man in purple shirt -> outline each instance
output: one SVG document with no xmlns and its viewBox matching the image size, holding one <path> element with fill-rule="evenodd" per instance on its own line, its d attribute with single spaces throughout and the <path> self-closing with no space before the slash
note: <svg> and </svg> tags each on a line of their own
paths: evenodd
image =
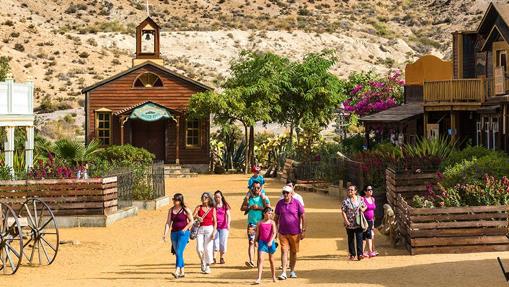
<svg viewBox="0 0 509 287">
<path fill-rule="evenodd" d="M 288 253 L 290 251 L 290 278 L 297 278 L 295 271 L 296 257 L 299 247 L 299 241 L 304 239 L 305 227 L 304 207 L 299 201 L 294 199 L 291 190 L 285 186 L 282 191 L 284 198 L 278 201 L 275 210 L 275 220 L 278 227 L 279 238 L 283 254 L 283 269 L 282 273 L 277 279 L 282 280 L 288 279 L 286 274 Z"/>
</svg>

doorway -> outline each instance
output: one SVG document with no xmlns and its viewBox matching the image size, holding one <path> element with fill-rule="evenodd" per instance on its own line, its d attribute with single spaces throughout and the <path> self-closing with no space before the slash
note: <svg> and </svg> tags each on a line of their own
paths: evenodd
<svg viewBox="0 0 509 287">
<path fill-rule="evenodd" d="M 151 122 L 144 121 L 140 120 L 132 120 L 131 124 L 132 138 L 132 145 L 138 147 L 143 148 L 154 154 L 156 158 L 159 162 L 160 160 L 164 161 L 166 153 L 165 152 L 166 143 L 165 136 L 165 132 L 166 120 L 162 120 Z"/>
</svg>

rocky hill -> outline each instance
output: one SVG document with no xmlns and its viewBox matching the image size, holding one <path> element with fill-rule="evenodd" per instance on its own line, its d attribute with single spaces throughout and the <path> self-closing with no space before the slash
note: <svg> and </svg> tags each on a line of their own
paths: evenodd
<svg viewBox="0 0 509 287">
<path fill-rule="evenodd" d="M 489 2 L 484 0 L 402 0 L 357 1 L 339 0 L 148 0 L 150 14 L 162 27 L 162 53 L 167 67 L 213 86 L 218 86 L 227 74 L 229 63 L 243 49 L 268 50 L 297 59 L 306 53 L 326 49 L 335 49 L 339 60 L 334 72 L 341 76 L 347 75 L 352 71 L 367 70 L 386 71 L 390 68 L 399 67 L 423 54 L 432 53 L 443 58 L 450 58 L 451 31 L 475 28 Z M 36 100 L 42 112 L 70 109 L 73 116 L 66 118 L 46 116 L 41 124 L 52 122 L 53 129 L 47 129 L 49 137 L 62 136 L 61 129 L 73 133 L 81 129 L 74 118 L 80 116 L 75 109 L 83 105 L 82 88 L 130 67 L 134 47 L 133 28 L 147 16 L 146 0 L 2 0 L 3 8 L 0 12 L 0 56 L 8 56 L 16 80 L 23 81 L 30 77 L 34 79 L 36 87 Z"/>
</svg>

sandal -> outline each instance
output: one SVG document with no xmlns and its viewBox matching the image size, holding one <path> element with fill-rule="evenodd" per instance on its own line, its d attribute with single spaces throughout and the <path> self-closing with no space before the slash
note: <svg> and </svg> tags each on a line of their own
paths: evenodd
<svg viewBox="0 0 509 287">
<path fill-rule="evenodd" d="M 286 280 L 287 279 L 287 275 L 283 273 L 283 275 L 282 273 L 279 277 L 278 275 L 278 280 Z"/>
<path fill-rule="evenodd" d="M 254 268 L 255 266 L 253 262 L 247 261 L 246 260 L 245 264 L 247 267 Z"/>
<path fill-rule="evenodd" d="M 220 258 L 220 260 L 219 264 L 225 264 L 225 260 L 222 258 Z"/>
</svg>

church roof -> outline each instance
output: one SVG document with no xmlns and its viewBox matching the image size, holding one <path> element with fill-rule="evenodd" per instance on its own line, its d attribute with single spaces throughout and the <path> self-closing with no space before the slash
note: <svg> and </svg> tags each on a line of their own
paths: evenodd
<svg viewBox="0 0 509 287">
<path fill-rule="evenodd" d="M 190 84 L 205 90 L 213 90 L 213 88 L 194 80 L 172 71 L 165 67 L 150 61 L 145 61 L 147 62 L 142 63 L 122 72 L 108 78 L 97 83 L 93 85 L 82 89 L 82 93 L 86 93 L 97 88 L 128 74 L 146 66 L 151 66 L 157 68 L 163 72 L 171 75 Z"/>
</svg>

